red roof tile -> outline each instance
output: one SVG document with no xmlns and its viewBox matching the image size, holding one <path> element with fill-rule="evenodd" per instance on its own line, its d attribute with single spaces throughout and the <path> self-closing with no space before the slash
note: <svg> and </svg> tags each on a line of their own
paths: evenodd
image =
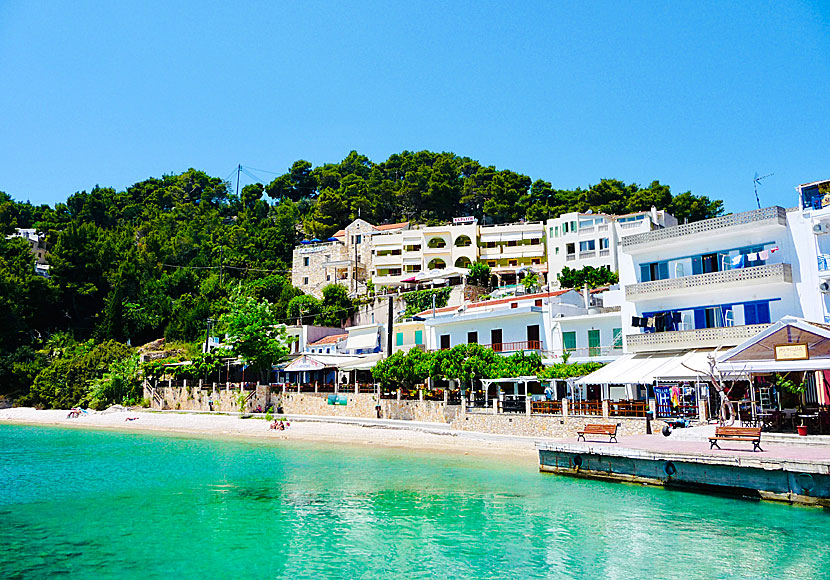
<svg viewBox="0 0 830 580">
<path fill-rule="evenodd" d="M 400 229 L 408 226 L 409 222 L 404 222 L 374 226 L 376 230 L 383 231 L 387 230 Z"/>
<path fill-rule="evenodd" d="M 340 334 L 331 335 L 324 337 L 312 343 L 308 344 L 308 346 L 317 346 L 330 344 L 334 344 L 348 337 L 348 333 L 344 333 Z"/>
<path fill-rule="evenodd" d="M 473 303 L 468 306 L 468 309 L 478 307 L 505 304 L 516 301 L 525 300 L 546 298 L 559 296 L 571 290 L 569 289 L 565 289 L 552 292 L 531 294 L 526 295 L 509 297 L 501 299 L 491 300 L 485 300 Z"/>
</svg>

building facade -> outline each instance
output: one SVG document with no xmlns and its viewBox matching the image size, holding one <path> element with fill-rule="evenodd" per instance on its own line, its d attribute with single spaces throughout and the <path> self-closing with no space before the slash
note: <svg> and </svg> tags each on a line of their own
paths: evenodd
<svg viewBox="0 0 830 580">
<path fill-rule="evenodd" d="M 620 241 L 624 236 L 648 232 L 677 225 L 677 220 L 670 214 L 665 211 L 653 208 L 648 212 L 640 212 L 617 216 L 613 215 L 575 212 L 561 215 L 546 222 L 546 231 L 548 238 L 548 261 L 549 281 L 553 287 L 557 286 L 557 277 L 564 267 L 577 270 L 589 266 L 596 268 L 604 268 L 614 272 L 619 272 L 619 261 Z"/>
</svg>

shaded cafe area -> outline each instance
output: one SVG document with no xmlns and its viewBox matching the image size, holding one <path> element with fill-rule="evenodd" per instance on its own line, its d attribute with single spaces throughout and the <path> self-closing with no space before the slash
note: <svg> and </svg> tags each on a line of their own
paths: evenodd
<svg viewBox="0 0 830 580">
<path fill-rule="evenodd" d="M 812 322 L 796 317 L 786 316 L 752 338 L 717 357 L 716 369 L 731 401 L 737 401 L 737 418 L 743 425 L 761 427 L 764 431 L 781 432 L 797 432 L 801 435 L 814 434 L 830 434 L 830 325 Z"/>
</svg>

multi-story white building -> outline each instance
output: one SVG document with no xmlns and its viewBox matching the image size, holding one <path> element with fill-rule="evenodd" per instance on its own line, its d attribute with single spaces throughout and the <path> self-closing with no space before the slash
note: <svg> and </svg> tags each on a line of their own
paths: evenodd
<svg viewBox="0 0 830 580">
<path fill-rule="evenodd" d="M 799 291 L 804 297 L 814 295 L 816 300 L 802 300 L 804 317 L 810 320 L 821 322 L 830 322 L 830 179 L 800 185 L 797 189 L 799 196 L 799 208 L 798 215 L 803 222 L 803 227 L 791 229 L 791 234 L 802 258 L 802 269 L 800 273 L 801 287 Z M 818 289 L 817 296 L 814 289 Z"/>
<path fill-rule="evenodd" d="M 577 270 L 587 266 L 607 269 L 615 272 L 619 272 L 619 244 L 623 236 L 648 232 L 677 225 L 677 220 L 670 214 L 665 211 L 653 208 L 648 212 L 640 212 L 617 216 L 613 215 L 575 212 L 560 215 L 559 217 L 547 220 L 548 249 L 547 254 L 549 281 L 553 286 L 557 286 L 557 276 L 565 266 Z"/>
<path fill-rule="evenodd" d="M 370 276 L 375 287 L 390 287 L 395 288 L 405 285 L 407 281 L 421 280 L 427 272 L 432 272 L 434 277 L 449 278 L 459 278 L 464 275 L 468 266 L 478 259 L 476 242 L 477 230 L 475 223 L 470 224 L 434 226 L 388 232 L 372 236 L 372 263 Z"/>
<path fill-rule="evenodd" d="M 623 237 L 621 243 L 620 283 L 625 289 L 622 320 L 625 326 L 625 348 L 630 353 L 683 350 L 736 345 L 785 315 L 808 316 L 817 311 L 818 281 L 805 276 L 806 268 L 803 238 L 811 235 L 802 214 L 775 206 Z"/>
<path fill-rule="evenodd" d="M 516 223 L 479 226 L 478 231 L 479 235 L 478 242 L 479 259 L 488 265 L 496 279 L 498 286 L 516 284 L 522 276 L 523 272 L 534 272 L 541 275 L 539 280 L 544 283 L 548 268 L 547 267 L 544 222 L 520 222 Z"/>
</svg>

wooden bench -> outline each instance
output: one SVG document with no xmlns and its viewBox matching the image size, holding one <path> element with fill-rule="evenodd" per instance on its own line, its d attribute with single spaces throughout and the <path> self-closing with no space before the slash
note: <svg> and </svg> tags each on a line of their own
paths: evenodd
<svg viewBox="0 0 830 580">
<path fill-rule="evenodd" d="M 580 438 L 585 442 L 585 435 L 604 435 L 609 437 L 609 442 L 617 442 L 616 436 L 617 424 L 612 425 L 602 424 L 587 424 L 583 429 L 577 431 L 578 442 Z"/>
<path fill-rule="evenodd" d="M 721 449 L 717 442 L 720 440 L 733 441 L 747 441 L 753 443 L 753 451 L 763 451 L 760 446 L 761 428 L 747 427 L 716 427 L 715 435 L 709 438 L 710 446 L 710 450 L 715 447 Z"/>
</svg>

